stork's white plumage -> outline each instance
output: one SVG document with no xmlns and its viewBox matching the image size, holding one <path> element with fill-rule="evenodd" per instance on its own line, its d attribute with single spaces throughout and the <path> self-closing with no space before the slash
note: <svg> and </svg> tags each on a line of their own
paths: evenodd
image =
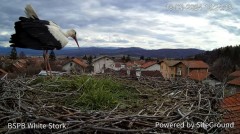
<svg viewBox="0 0 240 134">
<path fill-rule="evenodd" d="M 44 59 L 48 62 L 48 50 L 52 50 L 57 49 L 57 50 L 61 49 L 67 45 L 68 41 L 68 37 L 72 37 L 76 42 L 79 48 L 76 35 L 76 30 L 71 29 L 66 32 L 62 31 L 60 26 L 51 21 L 44 20 L 40 20 L 37 14 L 34 10 L 31 5 L 27 5 L 25 8 L 25 13 L 27 17 L 20 17 L 19 19 L 20 21 L 15 22 L 15 29 L 16 33 L 11 36 L 11 40 L 8 42 L 13 43 L 10 47 L 30 48 L 28 49 L 44 50 Z M 49 62 L 48 65 L 51 71 L 50 67 Z"/>
</svg>

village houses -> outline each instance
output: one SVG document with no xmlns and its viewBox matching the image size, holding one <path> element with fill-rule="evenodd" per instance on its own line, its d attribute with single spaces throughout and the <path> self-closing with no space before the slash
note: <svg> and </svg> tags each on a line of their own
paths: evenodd
<svg viewBox="0 0 240 134">
<path fill-rule="evenodd" d="M 72 59 L 66 63 L 62 66 L 62 70 L 67 72 L 68 73 L 72 73 L 81 74 L 85 73 L 86 69 L 88 66 L 87 64 L 80 60 L 76 58 L 74 58 Z"/>
<path fill-rule="evenodd" d="M 112 58 L 108 56 L 101 56 L 99 57 L 95 59 L 94 59 L 92 64 L 94 68 L 93 71 L 94 69 L 93 73 L 96 74 L 100 73 L 104 73 L 105 69 L 109 68 L 112 69 L 113 69 L 115 64 Z"/>
<path fill-rule="evenodd" d="M 165 79 L 167 79 L 179 77 L 187 77 L 194 80 L 198 81 L 202 81 L 207 78 L 210 73 L 208 71 L 209 66 L 204 62 L 203 61 L 193 60 L 166 60 L 166 59 L 160 62 L 160 71 Z"/>
<path fill-rule="evenodd" d="M 157 63 L 157 61 L 151 61 L 147 62 L 141 65 L 141 70 L 150 71 L 160 71 L 160 65 L 161 64 Z"/>
<path fill-rule="evenodd" d="M 235 71 L 230 74 L 229 73 L 228 80 L 227 84 L 229 85 L 228 88 L 230 90 L 231 94 L 233 94 L 237 92 L 240 92 L 240 70 L 237 70 Z"/>
</svg>

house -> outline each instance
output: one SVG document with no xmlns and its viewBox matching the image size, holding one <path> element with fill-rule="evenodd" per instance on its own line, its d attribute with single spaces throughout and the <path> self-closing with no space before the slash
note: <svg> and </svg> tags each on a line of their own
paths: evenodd
<svg viewBox="0 0 240 134">
<path fill-rule="evenodd" d="M 66 71 L 68 73 L 75 73 L 80 74 L 85 73 L 85 71 L 88 65 L 80 60 L 76 58 L 74 58 L 72 59 L 63 65 L 62 70 Z"/>
<path fill-rule="evenodd" d="M 166 79 L 175 78 L 176 72 L 177 72 L 176 70 L 176 66 L 174 66 L 180 62 L 179 60 L 170 60 L 166 59 L 161 61 L 160 62 L 160 72 L 161 72 L 163 77 Z"/>
<path fill-rule="evenodd" d="M 221 85 L 222 83 L 215 75 L 209 72 L 208 78 L 202 81 L 204 83 L 214 87 L 217 86 Z"/>
<path fill-rule="evenodd" d="M 93 63 L 92 64 L 94 69 L 92 70 L 94 70 L 94 74 L 100 73 L 104 73 L 104 70 L 108 68 L 113 69 L 115 64 L 113 60 L 113 59 L 108 56 L 101 56 L 95 59 L 93 59 Z"/>
<path fill-rule="evenodd" d="M 119 62 L 115 62 L 114 67 L 113 65 L 113 70 L 118 71 L 122 69 L 126 68 L 126 64 L 124 63 Z"/>
<path fill-rule="evenodd" d="M 141 71 L 141 72 L 140 76 L 145 77 L 152 77 L 163 78 L 163 77 L 159 70 L 144 70 L 146 71 Z"/>
<path fill-rule="evenodd" d="M 209 75 L 210 73 L 208 72 L 208 68 L 209 68 L 208 64 L 202 61 L 198 60 L 191 60 L 187 61 L 181 61 L 177 64 L 175 65 L 176 69 L 176 76 L 179 77 L 187 77 L 194 80 L 198 81 L 202 81 L 206 79 Z"/>
<path fill-rule="evenodd" d="M 209 66 L 205 62 L 197 60 L 181 60 L 183 61 L 177 60 L 162 60 L 164 61 L 160 61 L 160 71 L 165 79 L 173 78 L 178 77 L 187 77 L 194 80 L 198 81 L 202 81 L 206 79 L 209 75 L 210 74 L 208 71 Z"/>
<path fill-rule="evenodd" d="M 230 92 L 230 94 L 233 94 L 237 92 L 240 92 L 240 70 L 237 70 L 235 71 L 230 74 L 229 73 L 228 80 L 227 84 L 228 84 L 227 88 Z"/>
<path fill-rule="evenodd" d="M 155 61 L 150 61 L 148 62 L 147 62 L 141 65 L 141 69 L 147 71 L 159 71 L 160 73 L 160 64 Z"/>
<path fill-rule="evenodd" d="M 131 60 L 133 61 L 129 61 L 126 63 L 126 67 L 129 69 L 136 69 L 141 67 L 145 62 L 144 60 Z"/>
<path fill-rule="evenodd" d="M 226 97 L 225 97 L 221 103 L 221 108 L 225 111 L 223 115 L 223 122 L 225 123 L 229 123 L 227 124 L 232 125 L 228 128 L 227 128 L 226 132 L 223 133 L 234 134 L 239 134 L 240 132 L 240 93 L 237 93 L 230 96 Z"/>
<path fill-rule="evenodd" d="M 132 69 L 120 69 L 122 70 L 118 71 L 118 75 L 122 77 L 138 78 L 141 77 L 152 77 L 159 78 L 163 78 L 161 73 L 159 72 L 161 71 L 153 70 L 155 71 L 151 71 L 147 70 L 143 71 L 140 69 L 134 69 L 136 70 Z"/>
<path fill-rule="evenodd" d="M 238 77 L 240 77 L 240 70 L 237 70 L 235 71 L 230 74 L 229 73 L 228 80 L 232 80 Z"/>
</svg>

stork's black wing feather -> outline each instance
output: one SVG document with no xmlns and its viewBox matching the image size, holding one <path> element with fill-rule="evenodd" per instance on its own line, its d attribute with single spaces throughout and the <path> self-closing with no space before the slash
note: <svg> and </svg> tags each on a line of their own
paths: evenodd
<svg viewBox="0 0 240 134">
<path fill-rule="evenodd" d="M 20 21 L 16 22 L 15 25 L 15 29 L 16 33 L 12 35 L 12 37 L 10 41 L 10 43 L 14 43 L 10 46 L 15 47 L 28 48 L 32 49 L 43 50 L 51 50 L 56 48 L 57 49 L 61 49 L 61 43 L 57 40 L 54 37 L 49 31 L 47 25 L 49 25 L 49 22 L 44 20 L 36 20 L 23 17 L 19 17 Z"/>
</svg>

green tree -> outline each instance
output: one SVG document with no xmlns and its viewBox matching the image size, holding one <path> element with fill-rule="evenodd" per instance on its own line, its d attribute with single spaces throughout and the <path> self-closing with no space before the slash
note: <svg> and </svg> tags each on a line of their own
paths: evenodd
<svg viewBox="0 0 240 134">
<path fill-rule="evenodd" d="M 84 55 L 83 58 L 85 60 L 87 60 L 88 59 L 86 55 Z"/>
<path fill-rule="evenodd" d="M 13 60 L 17 59 L 17 51 L 15 47 L 13 47 L 10 54 L 10 59 L 15 59 Z"/>
<path fill-rule="evenodd" d="M 55 54 L 53 50 L 51 50 L 49 57 L 49 58 L 51 61 L 55 61 L 56 59 L 56 58 Z"/>
<path fill-rule="evenodd" d="M 131 60 L 130 55 L 127 55 L 126 59 L 126 63 L 127 62 Z"/>
<path fill-rule="evenodd" d="M 144 56 L 140 56 L 140 60 L 144 60 Z"/>
<path fill-rule="evenodd" d="M 87 59 L 87 62 L 90 66 L 92 63 L 93 57 L 90 55 Z"/>
<path fill-rule="evenodd" d="M 126 61 L 126 57 L 124 56 L 120 59 L 124 62 Z"/>
<path fill-rule="evenodd" d="M 146 60 L 147 61 L 151 61 L 153 59 L 151 57 L 147 57 Z"/>
</svg>

